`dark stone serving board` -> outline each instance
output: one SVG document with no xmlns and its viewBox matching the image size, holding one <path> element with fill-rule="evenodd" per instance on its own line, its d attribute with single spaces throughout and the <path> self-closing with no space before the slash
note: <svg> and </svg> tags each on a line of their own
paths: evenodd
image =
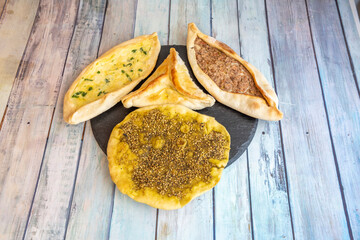
<svg viewBox="0 0 360 240">
<path fill-rule="evenodd" d="M 227 166 L 231 165 L 236 160 L 240 157 L 247 148 L 253 137 L 257 128 L 258 120 L 245 115 L 217 102 L 213 106 L 196 112 L 214 117 L 218 122 L 225 126 L 231 137 L 231 147 L 229 161 Z M 95 138 L 103 152 L 106 154 L 107 145 L 112 129 L 120 122 L 124 119 L 126 115 L 137 108 L 124 108 L 121 102 L 120 102 L 107 111 L 96 117 L 91 120 L 91 126 Z M 162 46 L 155 69 L 158 67 L 169 54 L 171 47 L 175 48 L 186 65 L 192 78 L 201 89 L 206 92 L 206 90 L 199 84 L 194 76 L 187 58 L 186 46 L 176 45 L 172 46 Z M 142 82 L 134 89 L 138 89 L 144 83 Z"/>
</svg>

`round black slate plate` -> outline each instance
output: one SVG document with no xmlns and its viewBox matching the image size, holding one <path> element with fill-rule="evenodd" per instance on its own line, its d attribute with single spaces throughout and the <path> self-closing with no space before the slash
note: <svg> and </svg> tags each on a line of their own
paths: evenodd
<svg viewBox="0 0 360 240">
<path fill-rule="evenodd" d="M 258 122 L 258 120 L 251 117 L 247 116 L 217 102 L 212 107 L 197 111 L 200 113 L 214 117 L 220 123 L 225 126 L 231 137 L 231 147 L 229 161 L 227 167 L 240 157 L 247 148 L 251 141 L 255 133 Z M 120 122 L 124 119 L 126 115 L 137 108 L 129 108 L 131 109 L 124 108 L 121 102 L 120 102 L 107 111 L 96 117 L 91 120 L 91 126 L 95 138 L 103 152 L 106 154 L 107 145 L 112 129 Z M 160 65 L 169 54 L 171 47 L 175 48 L 186 65 L 189 71 L 191 76 L 202 90 L 206 92 L 206 90 L 196 81 L 187 58 L 186 47 L 187 46 L 175 45 L 173 46 L 162 46 L 155 69 Z M 139 88 L 143 82 L 141 82 L 135 89 Z"/>
</svg>

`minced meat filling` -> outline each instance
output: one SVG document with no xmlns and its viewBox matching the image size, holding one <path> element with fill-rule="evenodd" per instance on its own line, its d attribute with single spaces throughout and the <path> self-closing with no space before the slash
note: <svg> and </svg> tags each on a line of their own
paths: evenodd
<svg viewBox="0 0 360 240">
<path fill-rule="evenodd" d="M 216 48 L 211 46 L 201 39 L 198 36 L 195 41 L 195 50 L 197 62 L 202 71 L 208 75 L 218 86 L 218 87 L 224 91 L 234 93 L 239 93 L 261 97 L 263 96 L 256 86 L 253 78 L 249 71 L 238 61 L 230 57 L 221 51 Z"/>
</svg>

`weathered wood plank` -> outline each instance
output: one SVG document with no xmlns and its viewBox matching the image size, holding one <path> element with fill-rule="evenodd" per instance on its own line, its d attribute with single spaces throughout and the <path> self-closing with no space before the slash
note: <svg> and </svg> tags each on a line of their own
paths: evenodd
<svg viewBox="0 0 360 240">
<path fill-rule="evenodd" d="M 29 36 L 39 4 L 39 0 L 24 0 L 18 1 L 8 0 L 7 2 L 0 20 L 0 37 L 1 41 L 0 56 L 0 115 L 2 119 L 8 101 L 13 83 Z M 4 0 L 0 2 L 0 15 L 4 6 L 1 6 L 5 2 Z"/>
<path fill-rule="evenodd" d="M 191 1 L 171 0 L 170 26 L 169 41 L 171 44 L 182 45 L 186 45 L 187 31 L 187 27 L 188 23 L 194 22 L 199 26 L 203 26 L 209 24 L 210 9 L 209 8 L 209 1 Z"/>
<path fill-rule="evenodd" d="M 350 239 L 339 186 L 324 105 L 311 39 L 311 35 L 308 22 L 305 2 L 284 0 L 280 1 L 268 0 L 267 4 L 268 20 L 274 68 L 275 80 L 281 108 L 284 112 L 284 119 L 280 122 L 281 126 L 288 181 L 291 209 L 295 238 L 302 239 Z"/>
<path fill-rule="evenodd" d="M 224 170 L 223 175 L 219 183 L 214 189 L 215 207 L 214 205 L 215 223 L 215 239 L 252 239 L 251 213 L 250 204 L 247 161 L 247 152 L 243 152 L 245 153 L 235 162 L 231 166 Z"/>
<path fill-rule="evenodd" d="M 355 18 L 360 16 L 358 14 L 356 11 L 356 7 L 353 0 L 349 0 L 347 1 L 337 1 L 337 3 L 344 33 L 346 38 L 347 45 L 352 63 L 354 73 L 357 79 L 358 88 L 360 88 L 360 20 Z"/>
<path fill-rule="evenodd" d="M 354 79 L 344 37 L 341 26 L 336 4 L 334 1 L 326 0 L 308 0 L 308 9 L 313 37 L 313 41 L 327 110 L 331 133 L 340 174 L 341 181 L 350 222 L 354 239 L 360 239 L 360 144 L 360 100 Z"/>
<path fill-rule="evenodd" d="M 2 208 L 0 212 L 0 239 L 17 239 L 22 238 L 27 220 L 27 216 L 32 202 L 45 147 L 55 103 L 57 98 L 60 81 L 72 33 L 77 11 L 77 1 L 59 3 L 58 1 L 41 1 L 39 8 L 24 56 L 14 83 L 0 135 L 0 204 Z"/>
<path fill-rule="evenodd" d="M 137 7 L 136 17 L 135 36 L 152 33 L 153 32 L 157 32 L 161 44 L 163 45 L 168 43 L 169 17 L 169 6 L 170 0 L 154 0 L 150 2 L 143 0 L 138 0 Z"/>
<path fill-rule="evenodd" d="M 153 239 L 155 235 L 156 215 L 156 211 L 157 210 L 143 204 L 138 203 L 119 192 L 117 188 L 114 185 L 114 190 L 112 216 L 110 226 L 109 239 Z M 133 38 L 134 34 L 136 7 L 136 1 L 110 1 L 108 4 L 108 10 L 106 16 L 102 43 L 101 44 L 101 50 L 105 50 L 110 47 L 123 41 Z M 149 33 L 147 32 L 138 32 L 139 35 Z M 122 24 L 118 24 L 120 21 Z"/>
<path fill-rule="evenodd" d="M 158 224 L 157 235 L 158 239 L 213 239 L 213 200 L 212 190 L 193 200 L 187 205 L 181 209 L 172 211 L 159 210 L 158 217 Z M 186 45 L 187 28 L 187 24 L 191 22 L 195 22 L 201 30 L 210 35 L 210 1 L 171 1 L 170 18 L 170 25 L 169 40 L 168 44 L 175 44 Z"/>
<path fill-rule="evenodd" d="M 215 188 L 214 193 L 215 207 L 214 211 L 215 217 L 215 239 L 252 239 L 250 199 L 249 192 L 247 155 L 246 151 L 234 164 L 224 171 L 221 181 Z M 238 13 L 236 1 L 224 1 L 216 0 L 212 2 L 212 32 L 214 37 L 230 46 L 235 51 L 240 54 L 240 44 L 238 22 Z"/>
<path fill-rule="evenodd" d="M 292 239 L 292 231 L 290 211 L 289 207 L 283 156 L 278 122 L 259 121 L 258 128 L 253 140 L 248 149 L 248 154 L 250 182 L 253 228 L 254 239 Z M 266 21 L 265 2 L 261 0 L 245 1 L 247 0 L 238 0 L 239 14 L 239 28 L 241 47 L 241 53 L 244 58 L 258 68 L 265 76 L 273 87 L 273 77 L 271 68 L 270 51 Z"/>
<path fill-rule="evenodd" d="M 189 204 L 182 208 L 177 210 L 169 211 L 159 210 L 158 218 L 158 222 L 157 239 L 161 240 L 166 239 L 213 239 L 213 212 L 212 191 L 208 191 L 208 192 L 192 200 Z"/>
<path fill-rule="evenodd" d="M 36 193 L 33 204 L 25 237 L 25 239 L 63 239 L 66 229 L 66 224 L 68 217 L 71 198 L 76 175 L 80 149 L 85 124 L 69 125 L 64 122 L 62 113 L 63 109 L 63 99 L 66 92 L 74 80 L 84 67 L 96 58 L 101 34 L 103 18 L 105 13 L 105 2 L 101 0 L 96 1 L 80 1 L 79 10 L 75 28 L 68 55 L 65 68 L 59 96 L 56 106 L 47 146 L 45 153 Z"/>
<path fill-rule="evenodd" d="M 87 124 L 85 130 L 83 143 L 78 170 L 72 204 L 71 206 L 69 222 L 66 233 L 66 239 L 107 239 L 112 207 L 113 189 L 113 185 L 109 174 L 107 158 L 106 157 L 98 146 L 92 134 L 91 127 Z"/>
</svg>

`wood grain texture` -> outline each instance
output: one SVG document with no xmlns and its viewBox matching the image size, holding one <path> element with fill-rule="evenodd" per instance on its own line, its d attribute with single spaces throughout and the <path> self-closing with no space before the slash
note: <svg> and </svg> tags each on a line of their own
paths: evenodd
<svg viewBox="0 0 360 240">
<path fill-rule="evenodd" d="M 194 22 L 197 26 L 203 26 L 209 24 L 210 12 L 209 5 L 209 1 L 204 1 L 200 0 L 196 1 L 188 0 L 183 1 L 181 0 L 172 0 L 171 3 L 170 24 L 170 28 L 169 41 L 171 44 L 182 45 L 186 45 L 187 31 L 187 27 L 188 23 Z"/>
<path fill-rule="evenodd" d="M 0 206 L 7 206 L 0 211 L 0 239 L 17 239 L 22 237 L 24 232 L 28 214 L 33 197 L 38 178 L 55 103 L 57 98 L 60 81 L 68 48 L 73 30 L 77 8 L 77 1 L 60 4 L 56 1 L 44 1 L 40 3 L 39 8 L 25 53 L 12 90 L 7 110 L 0 135 Z"/>
<path fill-rule="evenodd" d="M 326 105 L 332 138 L 340 174 L 340 176 L 354 239 L 360 239 L 360 177 L 359 173 L 360 165 L 360 100 L 354 79 L 343 33 L 341 28 L 340 21 L 335 1 L 323 0 L 308 0 L 308 9 L 313 37 L 313 41 Z M 326 29 L 321 26 L 327 25 Z"/>
<path fill-rule="evenodd" d="M 84 137 L 80 160 L 78 170 L 74 194 L 70 212 L 70 216 L 66 234 L 66 239 L 108 239 L 108 231 L 110 224 L 112 207 L 113 187 L 108 168 L 108 164 L 106 156 L 102 153 L 101 149 L 97 146 L 96 140 L 93 138 L 90 124 L 85 129 Z"/>
<path fill-rule="evenodd" d="M 125 195 L 123 195 L 114 185 L 113 205 L 112 214 L 109 232 L 109 239 L 154 239 L 155 235 L 156 215 L 156 209 L 150 207 L 146 205 L 136 202 Z M 137 3 L 134 1 L 128 0 L 130 1 L 110 1 L 108 4 L 108 10 L 106 15 L 103 35 L 100 52 L 105 51 L 111 47 L 123 41 L 133 38 L 134 34 L 136 7 Z M 139 32 L 139 36 L 148 32 Z M 118 24 L 120 22 L 123 24 Z"/>
<path fill-rule="evenodd" d="M 213 239 L 213 199 L 212 191 L 210 191 L 194 199 L 188 204 L 179 210 L 169 211 L 159 210 L 158 217 L 158 224 L 157 235 L 158 239 Z M 171 1 L 170 18 L 170 26 L 171 26 L 169 34 L 169 44 L 175 44 L 186 45 L 187 28 L 187 24 L 192 21 L 197 21 L 198 19 L 202 19 L 202 21 L 196 23 L 201 30 L 210 35 L 210 1 L 195 1 L 195 3 L 188 1 L 184 2 L 180 1 Z M 202 5 L 202 9 L 198 7 Z"/>
<path fill-rule="evenodd" d="M 350 6 L 356 4 L 352 0 L 346 1 L 338 0 L 337 3 L 344 33 L 345 35 L 348 49 L 352 63 L 353 70 L 356 77 L 357 81 L 358 88 L 360 88 L 360 21 L 358 13 L 356 11 L 356 6 Z M 352 4 L 349 2 L 353 2 Z"/>
<path fill-rule="evenodd" d="M 158 222 L 157 239 L 161 240 L 166 239 L 213 239 L 213 212 L 212 191 L 209 191 L 204 194 L 194 199 L 188 204 L 181 209 L 169 211 L 159 210 L 158 218 Z"/>
<path fill-rule="evenodd" d="M 289 192 L 295 239 L 349 239 L 349 235 L 334 160 L 322 95 L 312 44 L 305 2 L 297 2 L 284 0 L 280 1 L 269 0 L 267 2 L 268 19 L 272 54 L 274 63 L 275 79 L 278 95 L 281 100 L 280 107 L 284 112 L 284 118 L 281 122 L 284 150 L 288 180 Z"/>
<path fill-rule="evenodd" d="M 101 0 L 96 1 L 80 1 L 78 16 L 66 63 L 58 101 L 57 102 L 50 132 L 47 146 L 44 157 L 42 170 L 40 174 L 39 180 L 25 237 L 25 239 L 63 239 L 65 233 L 72 193 L 76 175 L 80 149 L 84 127 L 83 123 L 76 125 L 67 125 L 63 119 L 63 99 L 66 92 L 74 80 L 84 67 L 96 58 L 101 34 L 103 18 L 105 13 L 105 2 Z"/>
<path fill-rule="evenodd" d="M 154 0 L 152 1 L 138 0 L 137 6 L 136 17 L 136 22 L 134 35 L 137 36 L 145 34 L 150 34 L 154 32 L 157 32 L 161 44 L 163 45 L 168 43 L 168 37 L 169 23 L 168 19 L 169 15 L 169 6 L 170 0 Z"/>
<path fill-rule="evenodd" d="M 214 206 L 215 218 L 215 239 L 252 239 L 250 199 L 249 192 L 247 152 L 245 152 L 234 164 L 224 171 L 220 183 L 214 188 L 214 198 L 215 202 Z M 240 43 L 238 27 L 238 18 L 237 5 L 236 1 L 228 1 L 214 0 L 212 3 L 212 32 L 214 37 L 230 46 L 236 52 L 240 54 Z"/>
<path fill-rule="evenodd" d="M 243 152 L 245 153 L 235 162 L 229 167 L 224 170 L 221 180 L 215 188 L 214 193 L 215 204 L 214 208 L 215 216 L 215 239 L 222 239 L 226 240 L 231 239 L 252 239 L 252 234 L 250 201 L 249 190 L 247 160 L 247 152 Z"/>
<path fill-rule="evenodd" d="M 5 9 L 6 1 L 7 0 L 0 0 L 0 21 L 1 21 L 3 10 Z"/>
<path fill-rule="evenodd" d="M 0 100 L 0 117 L 3 116 L 10 94 L 13 83 L 25 48 L 28 40 L 29 36 L 39 4 L 39 0 L 22 0 L 20 1 L 8 0 L 5 7 L 1 5 L 5 3 L 4 0 L 0 2 L 0 15 L 4 7 L 3 13 L 0 19 L 0 37 L 1 41 L 0 56 Z M 14 31 L 14 26 L 16 26 L 16 31 Z"/>
<path fill-rule="evenodd" d="M 253 140 L 248 149 L 248 153 L 251 199 L 254 239 L 292 239 L 292 231 L 290 211 L 289 207 L 285 173 L 284 160 L 282 151 L 279 126 L 279 122 L 259 121 L 258 128 Z M 268 34 L 266 20 L 265 2 L 262 0 L 254 0 L 252 1 L 238 0 L 239 16 L 239 31 L 241 46 L 241 54 L 243 58 L 251 63 L 259 69 L 264 75 L 272 86 L 274 87 L 271 63 L 270 50 L 268 39 Z"/>
</svg>

